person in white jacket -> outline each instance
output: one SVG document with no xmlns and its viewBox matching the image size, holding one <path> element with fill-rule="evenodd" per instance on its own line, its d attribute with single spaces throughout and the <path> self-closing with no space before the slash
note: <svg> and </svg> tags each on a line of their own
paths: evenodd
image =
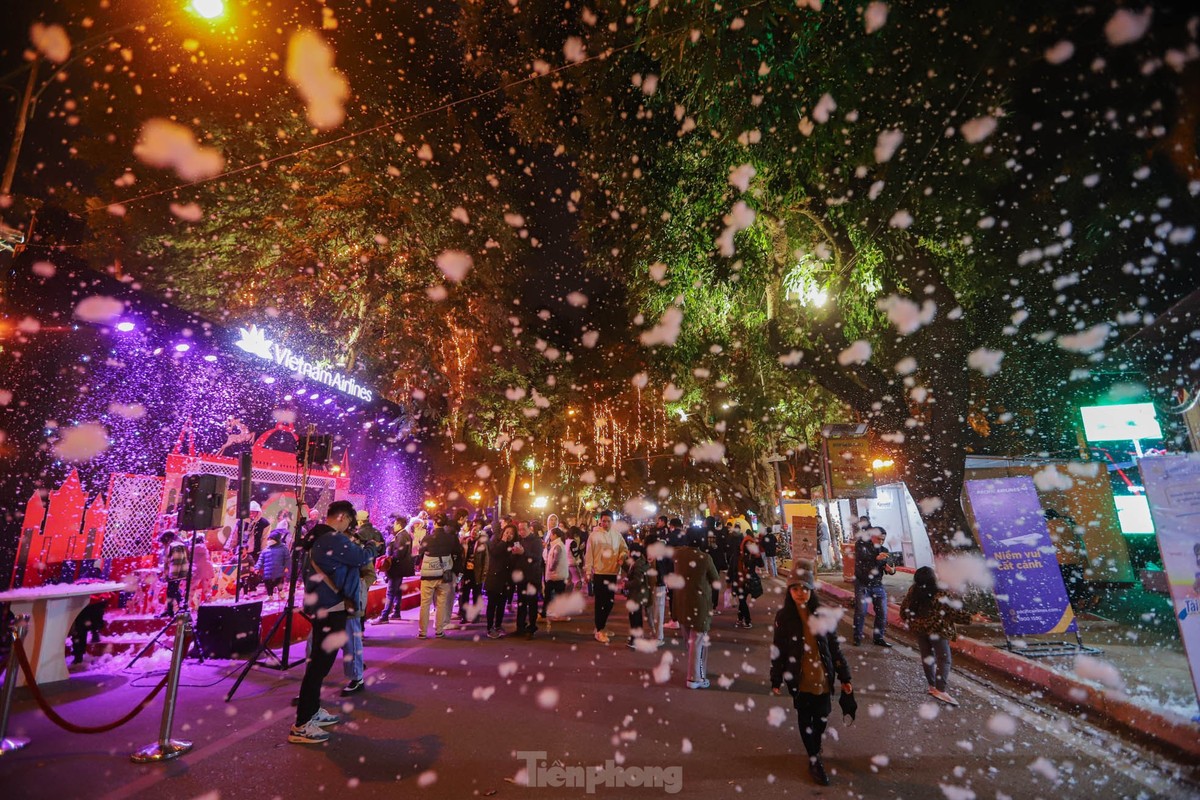
<svg viewBox="0 0 1200 800">
<path fill-rule="evenodd" d="M 606 629 L 607 620 L 614 606 L 618 572 L 628 555 L 628 546 L 623 536 L 613 528 L 613 513 L 606 510 L 600 514 L 600 523 L 589 536 L 585 556 L 585 577 L 592 583 L 595 600 L 595 639 L 606 645 L 610 640 Z"/>
<path fill-rule="evenodd" d="M 564 540 L 564 533 L 561 528 L 556 525 L 550 529 L 548 536 L 549 540 L 544 549 L 545 577 L 545 585 L 543 614 L 549 625 L 551 604 L 555 597 L 566 592 L 567 584 L 570 574 L 570 560 Z"/>
</svg>

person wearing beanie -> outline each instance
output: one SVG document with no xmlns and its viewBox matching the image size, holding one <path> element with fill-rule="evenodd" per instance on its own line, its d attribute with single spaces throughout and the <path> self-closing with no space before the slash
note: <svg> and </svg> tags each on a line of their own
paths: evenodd
<svg viewBox="0 0 1200 800">
<path fill-rule="evenodd" d="M 808 562 L 799 562 L 788 581 L 784 604 L 775 618 L 770 676 L 773 695 L 779 696 L 785 686 L 792 696 L 801 738 L 808 756 L 810 775 L 818 785 L 828 785 L 829 781 L 821 757 L 822 740 L 832 708 L 832 697 L 837 679 L 845 696 L 853 692 L 849 667 L 840 649 L 836 629 L 836 618 L 818 614 L 819 603 L 815 589 L 814 575 Z"/>
</svg>

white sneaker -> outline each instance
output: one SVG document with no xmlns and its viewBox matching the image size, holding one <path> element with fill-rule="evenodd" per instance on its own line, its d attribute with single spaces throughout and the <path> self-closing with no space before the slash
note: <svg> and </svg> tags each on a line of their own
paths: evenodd
<svg viewBox="0 0 1200 800">
<path fill-rule="evenodd" d="M 603 644 L 608 644 L 610 640 L 608 634 L 604 631 L 595 631 L 595 640 Z"/>
<path fill-rule="evenodd" d="M 692 689 L 706 689 L 710 687 L 710 683 L 706 678 L 699 681 L 687 681 L 686 684 L 687 688 Z"/>
<path fill-rule="evenodd" d="M 327 712 L 324 708 L 319 708 L 315 715 L 310 719 L 308 724 L 320 727 L 325 727 L 338 724 L 342 721 L 340 716 Z"/>
<path fill-rule="evenodd" d="M 315 724 L 311 720 L 303 726 L 292 726 L 288 735 L 288 742 L 299 744 L 317 744 L 325 742 L 330 738 L 331 734 Z"/>
</svg>

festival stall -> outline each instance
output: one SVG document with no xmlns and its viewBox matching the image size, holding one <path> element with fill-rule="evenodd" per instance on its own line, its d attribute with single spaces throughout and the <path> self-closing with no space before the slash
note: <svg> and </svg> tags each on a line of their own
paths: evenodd
<svg viewBox="0 0 1200 800">
<path fill-rule="evenodd" d="M 205 531 L 195 545 L 208 551 L 212 579 L 193 575 L 193 601 L 228 602 L 238 591 L 237 481 L 242 454 L 249 454 L 251 496 L 259 541 L 243 535 L 242 546 L 260 545 L 271 527 L 290 531 L 296 518 L 302 471 L 296 455 L 298 437 L 310 431 L 332 436 L 332 458 L 312 465 L 305 479 L 304 502 L 316 518 L 332 500 L 349 499 L 382 529 L 388 514 L 420 504 L 421 462 L 403 409 L 378 397 L 363 370 L 345 371 L 315 353 L 321 342 L 296 321 L 265 314 L 263 322 L 231 331 L 150 297 L 114 279 L 85 270 L 59 269 L 50 276 L 21 271 L 8 299 L 29 321 L 11 347 L 24 366 L 4 384 L 14 400 L 3 411 L 6 473 L 0 479 L 0 490 L 20 502 L 0 525 L 0 588 L 27 590 L 98 579 L 120 582 L 124 587 L 109 614 L 108 650 L 137 646 L 159 628 L 164 596 L 162 533 L 175 528 L 186 475 L 213 475 L 226 478 L 221 524 Z M 282 598 L 263 598 L 263 631 L 284 611 Z M 254 565 L 242 561 L 242 594 L 262 595 L 249 577 Z M 371 594 L 368 612 L 382 610 L 381 586 Z M 298 614 L 293 639 L 308 631 Z"/>
</svg>

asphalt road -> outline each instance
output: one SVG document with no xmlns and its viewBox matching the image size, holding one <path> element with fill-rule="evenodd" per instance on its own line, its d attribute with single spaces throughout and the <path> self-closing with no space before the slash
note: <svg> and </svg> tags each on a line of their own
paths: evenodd
<svg viewBox="0 0 1200 800">
<path fill-rule="evenodd" d="M 405 621 L 367 628 L 368 690 L 347 702 L 331 698 L 325 707 L 348 716 L 326 745 L 300 746 L 285 743 L 301 669 L 286 674 L 255 669 L 232 703 L 224 703 L 232 664 L 186 666 L 175 736 L 195 740 L 195 750 L 176 761 L 151 767 L 130 764 L 127 754 L 157 737 L 160 702 L 121 730 L 97 736 L 68 735 L 49 724 L 23 695 L 11 731 L 34 739 L 29 749 L 0 758 L 0 795 L 28 800 L 148 798 L 429 797 L 559 798 L 587 796 L 588 787 L 522 785 L 523 781 L 571 780 L 571 774 L 536 769 L 539 757 L 547 767 L 623 766 L 625 781 L 659 779 L 661 787 L 595 785 L 596 796 L 632 798 L 678 793 L 689 798 L 773 797 L 1034 798 L 1198 797 L 1194 765 L 1175 764 L 1140 750 L 1010 689 L 957 671 L 951 691 L 962 701 L 959 708 L 943 707 L 928 697 L 915 652 L 901 645 L 891 650 L 847 645 L 860 711 L 852 727 L 836 715 L 824 750 L 833 785 L 822 790 L 811 783 L 789 700 L 769 694 L 769 622 L 781 585 L 772 581 L 755 611 L 755 628 L 735 631 L 729 611 L 717 617 L 710 666 L 713 688 L 699 691 L 683 687 L 683 648 L 678 641 L 658 653 L 631 652 L 616 636 L 608 647 L 591 640 L 590 612 L 531 641 L 519 638 L 484 640 L 480 624 L 441 640 L 417 641 L 412 611 Z M 53 703 L 70 720 L 85 724 L 103 723 L 124 713 L 156 680 L 125 673 L 76 677 L 53 693 Z M 341 684 L 340 665 L 326 685 L 332 698 Z M 664 684 L 664 652 L 676 659 Z"/>
</svg>

